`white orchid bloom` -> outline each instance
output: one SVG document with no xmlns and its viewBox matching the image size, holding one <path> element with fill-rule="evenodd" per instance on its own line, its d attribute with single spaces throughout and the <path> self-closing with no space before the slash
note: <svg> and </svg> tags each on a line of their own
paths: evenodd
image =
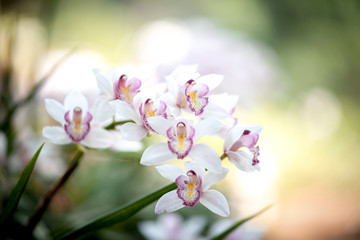
<svg viewBox="0 0 360 240">
<path fill-rule="evenodd" d="M 223 168 L 219 174 L 208 172 L 206 173 L 204 168 L 193 161 L 189 161 L 184 164 L 187 171 L 186 172 L 182 169 L 176 166 L 170 165 L 164 165 L 156 167 L 157 171 L 164 177 L 176 183 L 178 187 L 177 189 L 169 192 L 162 196 L 158 201 L 155 208 L 155 213 L 159 214 L 165 212 L 173 212 L 186 206 L 191 207 L 195 206 L 199 202 L 211 211 L 223 217 L 228 217 L 230 214 L 229 205 L 224 195 L 217 190 L 209 189 L 212 185 L 224 179 L 228 172 L 228 169 Z"/>
<path fill-rule="evenodd" d="M 168 92 L 164 94 L 163 98 L 176 116 L 180 115 L 182 109 L 192 112 L 196 116 L 200 116 L 205 118 L 209 117 L 219 119 L 219 120 L 224 119 L 230 116 L 237 102 L 238 98 L 237 96 L 224 94 L 218 95 L 210 95 L 209 93 L 218 86 L 223 80 L 223 76 L 215 74 L 210 74 L 203 76 L 196 72 L 197 68 L 196 65 L 191 65 L 187 66 L 181 66 L 175 69 L 166 79 L 168 83 Z"/>
<path fill-rule="evenodd" d="M 157 100 L 155 101 L 149 98 L 142 102 L 139 101 L 140 97 L 139 97 L 134 105 L 135 109 L 131 108 L 127 103 L 123 101 L 117 100 L 110 102 L 110 106 L 114 109 L 115 112 L 122 116 L 126 118 L 134 121 L 134 123 L 131 122 L 123 124 L 120 128 L 120 130 L 125 140 L 138 141 L 145 137 L 149 130 L 155 132 L 156 132 L 150 125 L 148 120 L 156 116 L 161 117 L 167 119 L 168 115 L 167 110 L 167 106 L 165 102 L 161 100 Z"/>
<path fill-rule="evenodd" d="M 189 239 L 187 240 L 199 239 L 201 233 L 204 228 L 206 223 L 206 217 L 196 216 L 192 217 L 184 221 L 179 214 L 173 213 L 169 213 L 160 215 L 156 221 L 143 221 L 139 223 L 139 229 L 145 238 L 149 240 L 178 240 Z"/>
<path fill-rule="evenodd" d="M 114 111 L 112 109 L 109 105 L 109 102 L 118 99 L 126 103 L 131 107 L 134 107 L 134 99 L 136 95 L 140 92 L 140 88 L 143 82 L 153 75 L 156 69 L 152 66 L 148 66 L 134 67 L 130 65 L 125 65 L 112 69 L 106 76 L 96 69 L 94 72 L 98 86 L 101 91 L 101 95 L 97 102 L 96 101 L 95 108 L 100 112 L 98 121 L 101 122 L 106 121 L 114 115 Z"/>
<path fill-rule="evenodd" d="M 257 143 L 262 127 L 259 125 L 246 125 L 238 124 L 231 129 L 228 135 L 225 139 L 224 144 L 224 154 L 228 157 L 229 161 L 233 163 L 236 167 L 244 171 L 248 172 L 258 170 L 260 170 L 259 165 L 258 167 L 259 162 L 258 158 L 259 154 L 259 146 L 255 146 Z M 240 148 L 248 148 L 252 155 L 245 151 Z"/>
<path fill-rule="evenodd" d="M 50 116 L 60 123 L 63 126 L 46 126 L 43 130 L 43 136 L 50 142 L 57 144 L 79 143 L 92 148 L 108 148 L 112 143 L 112 138 L 110 133 L 104 129 L 93 124 L 93 115 L 88 110 L 88 103 L 86 98 L 80 92 L 74 91 L 67 95 L 64 101 L 64 105 L 53 99 L 45 99 L 45 103 L 46 109 Z"/>
<path fill-rule="evenodd" d="M 220 173 L 222 168 L 222 163 L 216 151 L 209 146 L 201 143 L 195 144 L 200 137 L 207 135 L 214 134 L 221 130 L 223 124 L 217 120 L 209 119 L 201 120 L 195 127 L 192 122 L 192 121 L 184 119 L 178 119 L 171 121 L 158 116 L 147 119 L 150 125 L 154 131 L 168 138 L 167 142 L 156 143 L 148 147 L 143 154 L 140 163 L 144 165 L 158 165 L 167 162 L 176 158 L 179 159 L 183 159 L 188 156 L 199 163 L 205 168 L 211 171 Z"/>
</svg>

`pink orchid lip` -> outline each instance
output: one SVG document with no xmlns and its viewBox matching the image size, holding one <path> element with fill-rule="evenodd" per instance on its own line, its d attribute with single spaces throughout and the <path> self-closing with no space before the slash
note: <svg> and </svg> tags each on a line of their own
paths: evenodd
<svg viewBox="0 0 360 240">
<path fill-rule="evenodd" d="M 127 75 L 123 74 L 122 74 L 117 81 L 114 82 L 114 88 L 115 94 L 117 99 L 124 101 L 125 101 L 130 104 L 132 104 L 133 99 L 136 94 L 141 91 L 139 90 L 142 84 L 140 79 L 135 78 L 131 78 L 129 79 Z"/>
<path fill-rule="evenodd" d="M 159 116 L 165 117 L 163 118 L 167 119 L 167 115 L 166 112 L 167 106 L 165 102 L 161 101 L 158 102 L 157 106 L 154 107 L 154 101 L 150 98 L 148 98 L 145 102 L 145 103 L 140 105 L 139 110 L 140 114 L 142 117 L 143 123 L 146 128 L 154 132 L 156 132 L 150 125 L 148 121 L 149 116 L 150 117 Z"/>
<path fill-rule="evenodd" d="M 193 138 L 195 133 L 195 129 L 193 127 L 189 126 L 189 135 L 187 127 L 188 128 L 184 122 L 178 122 L 176 126 L 176 130 L 175 132 L 174 127 L 170 127 L 166 132 L 169 139 L 168 144 L 169 150 L 174 154 L 176 154 L 178 159 L 183 159 L 188 155 L 192 148 L 193 144 Z"/>
<path fill-rule="evenodd" d="M 186 176 L 182 175 L 176 178 L 175 182 L 178 187 L 177 192 L 178 197 L 183 201 L 183 205 L 191 207 L 195 206 L 198 201 L 199 201 L 201 194 L 201 189 L 202 181 L 201 177 L 196 174 L 195 171 L 191 170 L 186 173 Z"/>
<path fill-rule="evenodd" d="M 70 137 L 73 142 L 78 143 L 84 139 L 86 137 L 90 130 L 90 121 L 91 121 L 93 117 L 88 111 L 83 119 L 82 110 L 80 107 L 75 107 L 73 111 L 73 118 L 71 122 L 70 117 L 70 111 L 66 111 L 64 118 L 66 123 L 64 125 L 64 129 L 68 136 Z"/>
<path fill-rule="evenodd" d="M 195 113 L 196 116 L 201 115 L 204 111 L 205 107 L 207 106 L 209 102 L 208 97 L 205 97 L 209 91 L 209 87 L 205 84 L 198 84 L 193 80 L 189 80 L 186 84 L 185 92 L 186 100 L 191 111 Z M 192 89 L 195 88 L 194 90 Z"/>
<path fill-rule="evenodd" d="M 244 130 L 242 134 L 238 140 L 230 147 L 229 151 L 233 151 L 234 152 L 238 150 L 239 148 L 244 147 L 248 148 L 253 155 L 252 164 L 252 166 L 255 166 L 261 162 L 258 159 L 260 149 L 259 146 L 255 146 L 257 143 L 259 136 L 259 134 L 251 132 L 250 130 Z"/>
</svg>

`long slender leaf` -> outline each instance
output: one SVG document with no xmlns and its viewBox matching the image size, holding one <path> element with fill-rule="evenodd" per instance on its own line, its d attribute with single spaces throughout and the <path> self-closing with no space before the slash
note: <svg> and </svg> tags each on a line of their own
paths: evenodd
<svg viewBox="0 0 360 240">
<path fill-rule="evenodd" d="M 219 240 L 223 239 L 234 230 L 238 227 L 245 223 L 246 222 L 252 219 L 261 214 L 267 210 L 272 206 L 270 205 L 268 206 L 256 213 L 252 215 L 237 222 L 229 228 L 222 233 L 215 237 L 210 240 Z"/>
<path fill-rule="evenodd" d="M 24 191 L 29 179 L 34 167 L 40 153 L 44 145 L 44 142 L 39 148 L 25 168 L 21 175 L 19 180 L 17 184 L 11 194 L 9 198 L 8 202 L 3 211 L 0 217 L 0 226 L 4 226 L 7 221 L 11 219 L 13 214 L 17 207 L 20 199 Z"/>
<path fill-rule="evenodd" d="M 153 202 L 158 199 L 163 195 L 168 192 L 175 189 L 177 187 L 175 183 L 170 184 L 161 189 L 138 200 L 133 203 L 117 209 L 111 211 L 83 226 L 71 232 L 66 234 L 66 233 L 60 236 L 55 236 L 55 239 L 63 239 L 61 240 L 70 239 L 80 239 L 90 235 L 95 232 L 103 228 L 105 228 L 115 224 L 126 220 L 135 214 L 140 210 Z"/>
</svg>

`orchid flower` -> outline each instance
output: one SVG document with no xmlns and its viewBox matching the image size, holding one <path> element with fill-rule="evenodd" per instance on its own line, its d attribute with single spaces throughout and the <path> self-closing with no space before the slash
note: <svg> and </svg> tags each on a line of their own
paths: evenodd
<svg viewBox="0 0 360 240">
<path fill-rule="evenodd" d="M 154 101 L 150 98 L 141 103 L 137 111 L 130 107 L 127 103 L 123 101 L 117 100 L 110 102 L 111 107 L 113 108 L 115 112 L 122 116 L 126 118 L 134 121 L 135 123 L 130 122 L 123 124 L 120 129 L 125 140 L 129 140 L 136 141 L 140 140 L 146 136 L 149 130 L 155 132 L 156 132 L 151 126 L 148 121 L 150 119 L 156 116 L 166 119 L 168 114 L 167 113 L 167 106 L 165 102 L 161 100 Z M 136 108 L 140 104 L 135 104 Z"/>
<path fill-rule="evenodd" d="M 199 239 L 201 231 L 205 228 L 206 221 L 205 217 L 198 216 L 192 217 L 184 221 L 179 214 L 173 213 L 166 214 L 160 215 L 156 221 L 143 221 L 139 223 L 139 229 L 145 238 L 149 240 L 172 240 L 195 239 Z"/>
<path fill-rule="evenodd" d="M 175 69 L 173 73 L 166 77 L 168 84 L 168 92 L 164 94 L 163 98 L 167 103 L 173 113 L 177 116 L 181 113 L 181 109 L 189 111 L 198 116 L 205 118 L 209 117 L 221 120 L 231 116 L 232 113 L 238 100 L 238 96 L 225 94 L 215 95 L 210 95 L 210 91 L 216 88 L 223 80 L 223 76 L 215 74 L 210 74 L 203 76 L 196 72 L 196 66 L 192 65 L 187 66 L 181 66 Z"/>
<path fill-rule="evenodd" d="M 111 134 L 107 131 L 93 123 L 93 115 L 88 110 L 88 104 L 87 100 L 80 92 L 74 91 L 67 95 L 64 101 L 64 105 L 53 99 L 45 99 L 45 103 L 46 109 L 50 115 L 63 126 L 48 126 L 43 128 L 43 136 L 50 142 L 57 144 L 79 143 L 92 148 L 108 148 L 112 143 Z"/>
<path fill-rule="evenodd" d="M 148 119 L 150 126 L 158 133 L 168 138 L 167 142 L 156 143 L 148 147 L 143 154 L 140 163 L 144 165 L 156 165 L 164 163 L 174 159 L 183 159 L 188 156 L 209 170 L 217 173 L 221 172 L 222 166 L 221 161 L 216 151 L 209 146 L 201 143 L 195 144 L 198 139 L 203 136 L 217 133 L 223 126 L 221 122 L 210 119 L 201 120 L 195 127 L 192 122 L 192 121 L 184 119 L 177 119 L 173 121 L 170 121 L 161 117 L 156 116 Z"/>
<path fill-rule="evenodd" d="M 99 116 L 99 122 L 105 121 L 112 117 L 114 113 L 112 109 L 109 105 L 109 102 L 117 99 L 126 103 L 131 107 L 133 107 L 134 97 L 139 93 L 142 82 L 148 78 L 152 75 L 154 71 L 154 67 L 140 67 L 136 68 L 129 65 L 125 65 L 112 69 L 106 76 L 97 70 L 94 71 L 98 86 L 101 91 L 101 95 L 95 105 L 96 109 L 97 109 L 102 113 Z"/>
<path fill-rule="evenodd" d="M 182 169 L 173 165 L 164 165 L 156 167 L 157 171 L 164 177 L 175 182 L 178 187 L 177 189 L 169 192 L 162 196 L 158 201 L 155 208 L 155 213 L 159 214 L 165 212 L 173 212 L 186 206 L 193 207 L 199 202 L 211 211 L 223 217 L 229 216 L 230 214 L 228 203 L 223 194 L 213 189 L 209 190 L 209 187 L 225 178 L 229 169 L 223 168 L 219 174 L 208 172 L 206 173 L 204 168 L 193 161 L 189 161 L 185 163 L 186 172 Z"/>
<path fill-rule="evenodd" d="M 224 153 L 233 164 L 238 168 L 244 171 L 248 172 L 256 170 L 260 170 L 259 165 L 258 167 L 259 162 L 258 158 L 259 154 L 259 146 L 255 146 L 257 143 L 262 127 L 258 125 L 242 125 L 238 124 L 230 130 L 230 131 L 224 142 Z M 242 148 L 247 148 L 253 154 L 251 155 L 247 152 L 243 150 L 238 150 Z"/>
</svg>

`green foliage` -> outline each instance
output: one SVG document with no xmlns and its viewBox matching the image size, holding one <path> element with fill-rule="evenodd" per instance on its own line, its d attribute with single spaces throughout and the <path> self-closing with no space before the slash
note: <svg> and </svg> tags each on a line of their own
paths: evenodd
<svg viewBox="0 0 360 240">
<path fill-rule="evenodd" d="M 5 226 L 8 221 L 10 221 L 18 205 L 20 199 L 25 189 L 36 162 L 42 149 L 44 145 L 45 144 L 42 144 L 32 158 L 23 171 L 17 184 L 11 194 L 7 204 L 4 209 L 1 215 L 0 220 L 0 224 L 1 228 Z"/>
<path fill-rule="evenodd" d="M 128 205 L 114 210 L 107 213 L 77 229 L 69 233 L 65 233 L 55 237 L 55 239 L 70 239 L 83 238 L 90 235 L 95 232 L 101 229 L 108 227 L 117 223 L 122 222 L 126 220 L 148 205 L 160 198 L 164 194 L 176 188 L 176 183 L 171 184 L 163 188 L 136 201 Z"/>
</svg>

